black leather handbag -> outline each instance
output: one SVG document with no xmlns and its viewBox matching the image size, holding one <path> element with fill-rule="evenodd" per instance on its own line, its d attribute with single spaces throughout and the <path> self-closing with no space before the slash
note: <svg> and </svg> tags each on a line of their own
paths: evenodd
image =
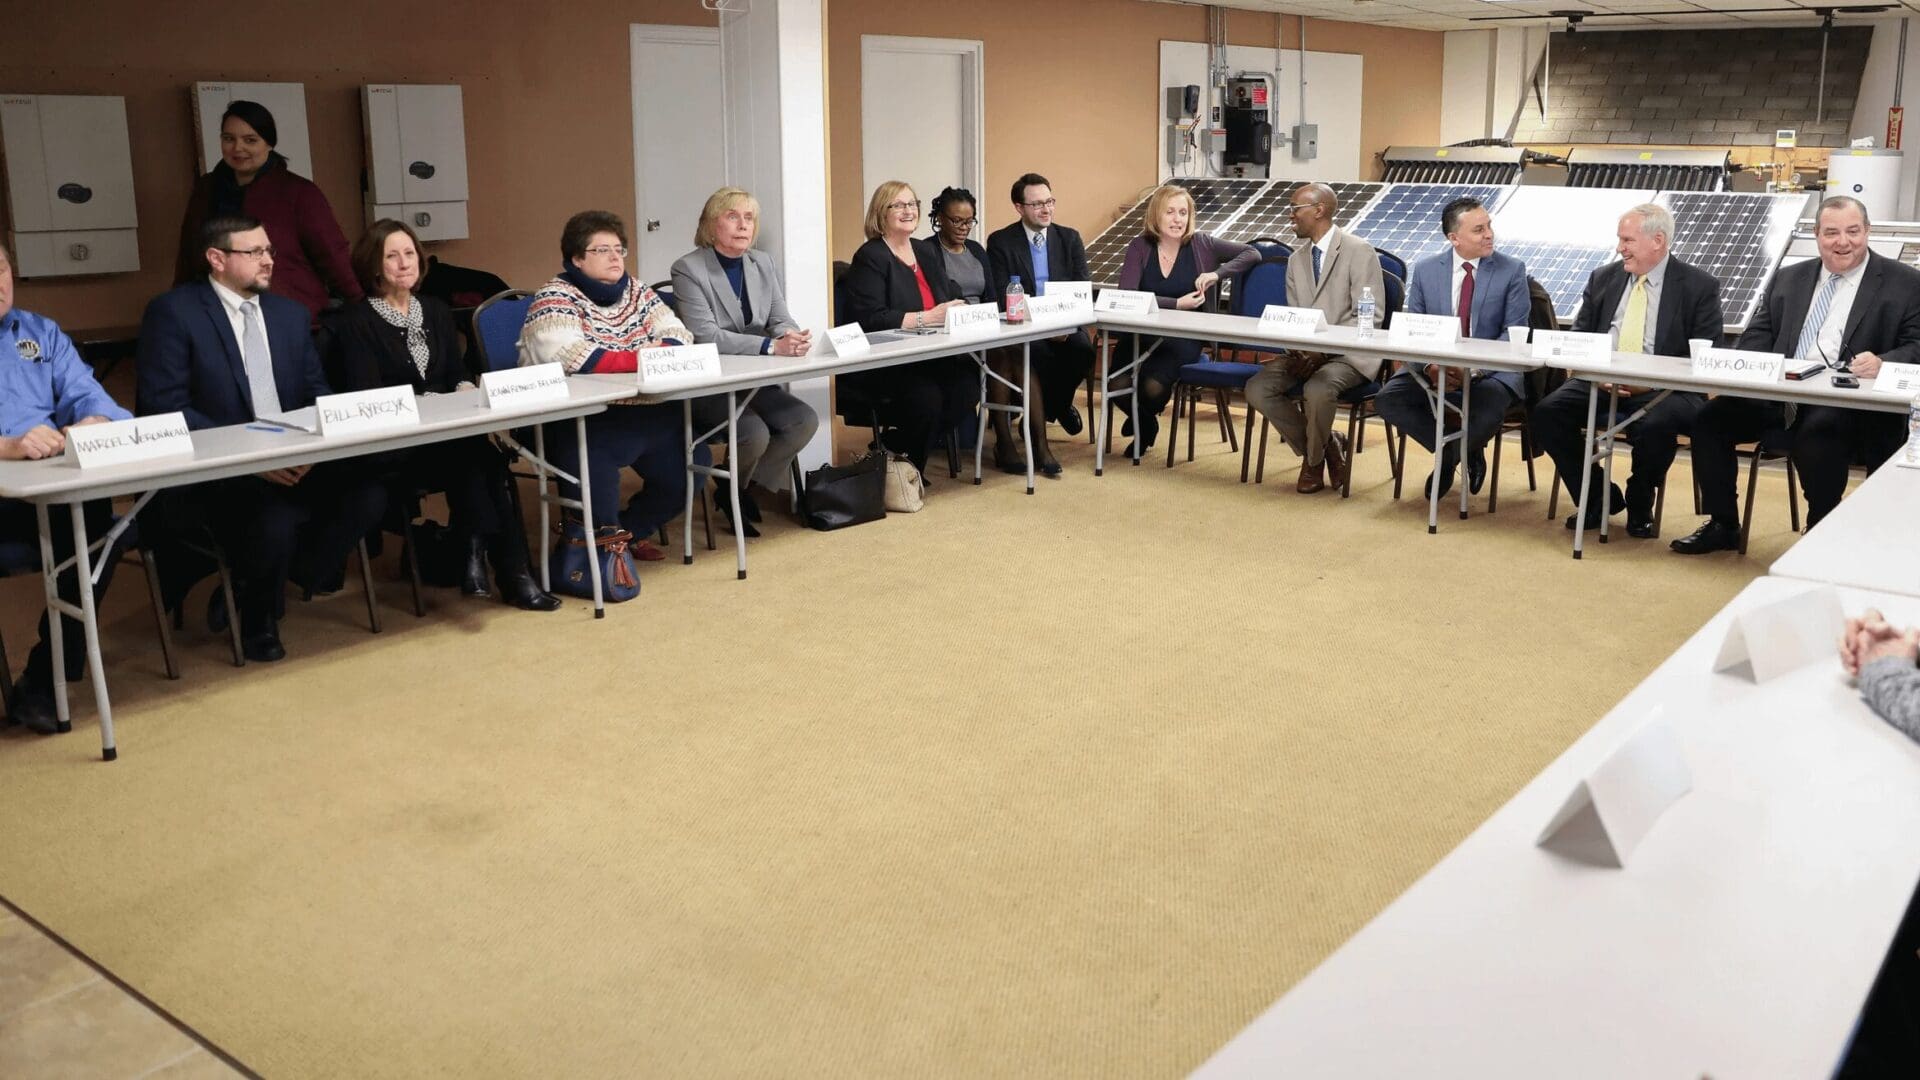
<svg viewBox="0 0 1920 1080">
<path fill-rule="evenodd" d="M 806 474 L 803 506 L 807 525 L 815 530 L 829 531 L 879 519 L 886 515 L 885 503 L 888 455 L 877 450 L 843 467 L 823 466 Z"/>
</svg>

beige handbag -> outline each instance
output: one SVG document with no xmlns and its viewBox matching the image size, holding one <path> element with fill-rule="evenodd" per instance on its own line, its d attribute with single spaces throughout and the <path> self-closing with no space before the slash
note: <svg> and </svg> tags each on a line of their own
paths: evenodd
<svg viewBox="0 0 1920 1080">
<path fill-rule="evenodd" d="M 891 513 L 911 513 L 920 511 L 924 504 L 924 490 L 922 477 L 918 469 L 906 457 L 899 455 L 890 455 L 887 468 L 885 496 L 885 509 Z"/>
</svg>

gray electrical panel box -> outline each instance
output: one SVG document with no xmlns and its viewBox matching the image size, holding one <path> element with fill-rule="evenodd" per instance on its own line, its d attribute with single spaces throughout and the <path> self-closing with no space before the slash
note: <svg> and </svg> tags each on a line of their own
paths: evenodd
<svg viewBox="0 0 1920 1080">
<path fill-rule="evenodd" d="M 1165 118 L 1169 121 L 1176 121 L 1197 115 L 1199 110 L 1199 89 L 1197 85 L 1189 85 L 1165 87 Z"/>
<path fill-rule="evenodd" d="M 1298 161 L 1310 161 L 1317 157 L 1318 128 L 1316 124 L 1301 124 L 1293 126 L 1291 139 L 1293 158 Z"/>
</svg>

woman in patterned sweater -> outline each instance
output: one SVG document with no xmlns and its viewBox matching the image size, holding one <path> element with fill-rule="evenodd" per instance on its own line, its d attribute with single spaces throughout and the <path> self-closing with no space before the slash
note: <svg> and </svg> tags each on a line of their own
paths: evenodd
<svg viewBox="0 0 1920 1080">
<path fill-rule="evenodd" d="M 622 219 L 607 211 L 584 211 L 570 218 L 562 233 L 563 270 L 535 294 L 518 343 L 521 366 L 559 362 L 569 374 L 611 374 L 636 372 L 638 350 L 691 343 L 694 338 L 659 296 L 626 272 L 627 236 Z M 600 530 L 612 530 L 614 520 L 635 538 L 630 548 L 636 558 L 655 562 L 665 555 L 645 539 L 680 512 L 687 492 L 680 405 L 644 405 L 622 402 L 586 420 L 592 515 Z M 571 473 L 578 469 L 576 443 L 570 423 L 546 441 L 555 464 Z M 645 484 L 623 510 L 619 510 L 620 469 L 631 466 Z M 577 486 L 562 485 L 565 496 L 578 497 Z"/>
</svg>

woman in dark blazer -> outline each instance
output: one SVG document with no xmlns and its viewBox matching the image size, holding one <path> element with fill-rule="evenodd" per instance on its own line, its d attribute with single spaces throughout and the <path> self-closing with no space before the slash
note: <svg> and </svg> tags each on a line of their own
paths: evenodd
<svg viewBox="0 0 1920 1080">
<path fill-rule="evenodd" d="M 376 222 L 352 249 L 352 264 L 366 295 L 329 322 L 333 335 L 331 368 L 342 392 L 408 384 L 418 394 L 440 394 L 470 387 L 451 311 L 440 300 L 414 295 L 424 275 L 418 238 L 406 224 L 389 219 Z M 490 596 L 486 570 L 489 556 L 502 600 L 520 609 L 550 611 L 561 606 L 558 599 L 540 589 L 530 571 L 527 541 L 513 499 L 506 459 L 489 439 L 482 437 L 434 443 L 403 452 L 402 476 L 415 487 L 445 491 L 452 527 L 467 554 L 461 589 L 466 596 Z"/>
<path fill-rule="evenodd" d="M 868 333 L 889 330 L 937 330 L 943 326 L 947 309 L 959 303 L 945 273 L 938 243 L 910 236 L 920 223 L 921 205 L 910 186 L 900 181 L 887 181 L 874 191 L 865 220 L 866 242 L 855 253 L 843 282 L 849 311 L 840 317 L 857 321 Z M 878 402 L 881 422 L 891 429 L 884 438 L 888 448 L 906 455 L 922 472 L 935 437 L 962 424 L 978 405 L 978 370 L 969 358 L 958 355 L 841 376 L 848 386 Z"/>
<path fill-rule="evenodd" d="M 942 258 L 942 268 L 948 277 L 954 297 L 969 303 L 997 302 L 991 294 L 993 278 L 988 254 L 983 245 L 971 238 L 977 219 L 977 202 L 968 190 L 949 187 L 942 190 L 932 203 L 934 233 Z"/>
</svg>

